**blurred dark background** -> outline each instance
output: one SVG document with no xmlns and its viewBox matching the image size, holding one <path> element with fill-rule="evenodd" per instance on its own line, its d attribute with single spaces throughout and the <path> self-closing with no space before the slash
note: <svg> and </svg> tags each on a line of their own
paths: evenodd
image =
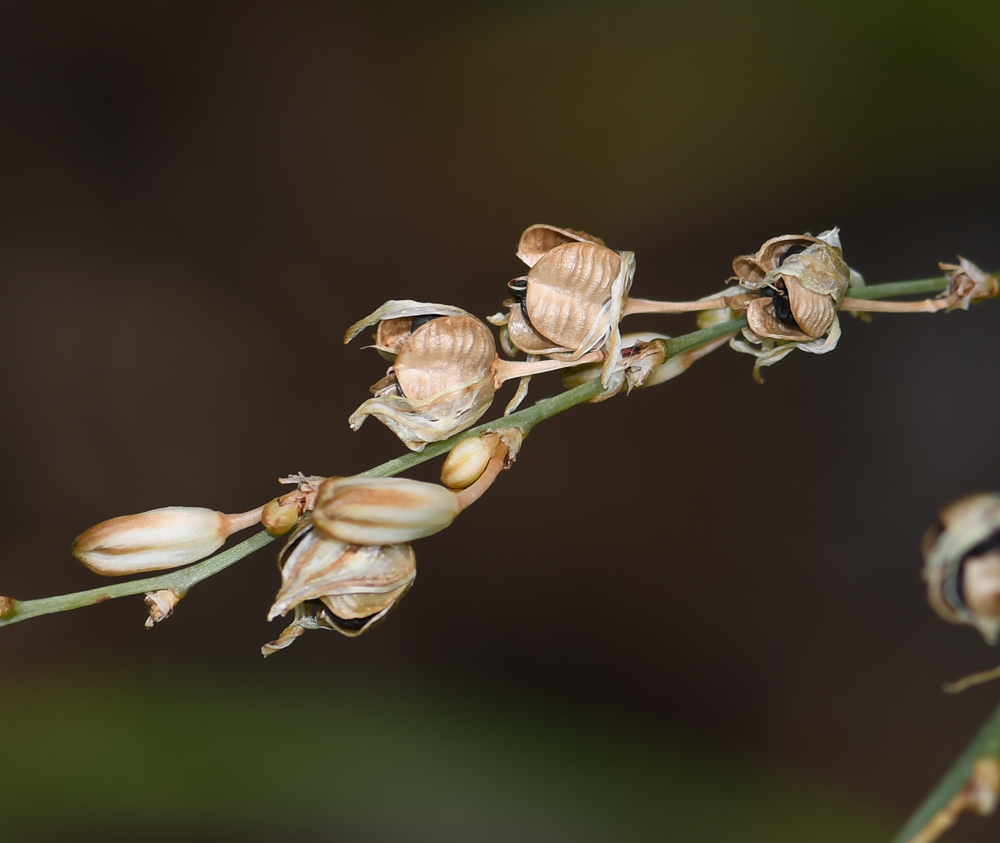
<svg viewBox="0 0 1000 843">
<path fill-rule="evenodd" d="M 279 474 L 352 474 L 403 450 L 375 420 L 352 434 L 345 420 L 385 369 L 375 353 L 341 345 L 343 329 L 390 298 L 417 298 L 493 314 L 520 268 L 513 251 L 522 228 L 537 221 L 583 229 L 637 255 L 636 296 L 679 299 L 720 289 L 734 259 L 772 236 L 841 226 L 846 259 L 872 283 L 932 276 L 957 253 L 1000 270 L 998 3 L 526 3 L 466 5 L 35 1 L 0 4 L 0 272 L 5 296 L 1 593 L 27 599 L 100 585 L 67 551 L 76 533 L 111 516 L 179 503 L 241 512 L 277 495 Z M 973 630 L 946 626 L 924 603 L 918 540 L 942 504 L 971 490 L 1000 488 L 999 303 L 961 313 L 847 319 L 836 354 L 793 355 L 753 384 L 750 358 L 723 349 L 668 385 L 569 413 L 536 429 L 512 472 L 449 530 L 418 543 L 419 583 L 385 623 L 357 641 L 314 632 L 265 663 L 258 648 L 282 629 L 264 620 L 279 580 L 270 548 L 194 589 L 173 618 L 150 632 L 138 597 L 3 629 L 0 770 L 4 825 L 19 840 L 266 840 L 306 833 L 327 840 L 886 840 L 935 783 L 997 703 L 1000 685 L 947 697 L 939 685 L 998 661 Z M 954 840 L 995 840 L 999 819 L 964 818 Z M 692 330 L 690 318 L 638 319 L 628 329 Z M 532 386 L 535 398 L 560 388 L 552 375 Z M 439 462 L 414 475 L 434 479 Z"/>
</svg>

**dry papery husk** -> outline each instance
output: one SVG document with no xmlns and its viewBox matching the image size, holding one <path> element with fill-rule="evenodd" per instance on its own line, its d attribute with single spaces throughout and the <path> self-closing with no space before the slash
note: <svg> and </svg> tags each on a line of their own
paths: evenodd
<svg viewBox="0 0 1000 843">
<path fill-rule="evenodd" d="M 948 310 L 962 309 L 967 311 L 970 304 L 1000 295 L 1000 284 L 997 274 L 988 274 L 973 262 L 959 256 L 959 264 L 939 263 L 939 267 L 944 271 L 950 283 L 949 289 L 941 293 L 937 298 L 953 300 Z"/>
<path fill-rule="evenodd" d="M 996 644 L 1000 639 L 1000 617 L 995 613 L 986 614 L 975 611 L 967 605 L 966 598 L 961 589 L 960 572 L 963 561 L 977 545 L 989 539 L 1000 530 L 1000 494 L 979 493 L 967 496 L 951 504 L 941 512 L 938 525 L 925 535 L 923 543 L 924 566 L 923 575 L 928 584 L 928 600 L 937 613 L 948 622 L 974 626 L 989 644 Z"/>
<path fill-rule="evenodd" d="M 507 311 L 489 318 L 494 324 L 503 325 L 502 344 L 507 353 L 523 352 L 534 356 L 573 361 L 596 349 L 603 349 L 609 354 L 602 369 L 602 382 L 607 388 L 615 371 L 620 371 L 620 335 L 618 329 L 634 276 L 635 258 L 632 252 L 614 252 L 599 240 L 581 232 L 536 225 L 528 229 L 522 236 L 518 254 L 531 268 L 523 280 L 526 287 L 523 304 L 515 298 L 504 302 Z"/>
<path fill-rule="evenodd" d="M 410 301 L 390 301 L 350 329 L 344 338 L 347 343 L 367 327 L 377 325 L 375 347 L 381 352 L 394 356 L 394 362 L 387 375 L 372 388 L 376 396 L 363 403 L 348 420 L 353 430 L 359 429 L 368 415 L 375 416 L 392 430 L 409 449 L 420 451 L 429 442 L 440 441 L 474 424 L 489 408 L 498 385 L 495 378 L 498 357 L 492 333 L 484 323 L 464 310 L 451 306 Z M 434 316 L 433 320 L 412 329 L 413 317 Z"/>
<path fill-rule="evenodd" d="M 308 601 L 319 600 L 333 616 L 333 628 L 351 638 L 360 635 L 385 615 L 412 584 L 416 574 L 415 555 L 410 544 L 379 546 L 355 546 L 326 537 L 308 524 L 292 536 L 279 558 L 283 583 L 268 616 L 270 620 Z M 336 625 L 336 619 L 347 621 L 367 619 L 365 625 L 355 628 Z"/>
<path fill-rule="evenodd" d="M 759 382 L 761 368 L 775 364 L 797 348 L 816 354 L 827 353 L 835 348 L 841 334 L 837 311 L 850 285 L 863 285 L 862 277 L 850 269 L 843 260 L 838 228 L 814 237 L 810 235 L 786 235 L 766 241 L 756 254 L 740 256 L 732 264 L 740 287 L 756 292 L 765 286 L 779 291 L 784 289 L 795 325 L 786 324 L 776 315 L 774 297 L 741 295 L 732 299 L 733 310 L 745 310 L 748 322 L 740 337 L 734 337 L 730 344 L 733 349 L 757 357 L 753 375 Z M 803 249 L 788 255 L 792 248 Z"/>
</svg>

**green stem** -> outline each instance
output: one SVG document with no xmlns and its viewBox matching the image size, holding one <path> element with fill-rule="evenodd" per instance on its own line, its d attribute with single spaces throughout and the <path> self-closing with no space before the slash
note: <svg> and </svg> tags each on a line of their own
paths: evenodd
<svg viewBox="0 0 1000 843">
<path fill-rule="evenodd" d="M 982 757 L 1000 757 L 1000 707 L 998 707 L 971 743 L 945 775 L 933 791 L 919 807 L 893 841 L 893 843 L 906 843 L 927 826 L 935 816 L 940 811 L 964 788 L 969 781 L 974 763 Z"/>
<path fill-rule="evenodd" d="M 896 282 L 860 287 L 853 287 L 848 290 L 848 294 L 851 298 L 869 300 L 887 298 L 892 298 L 909 295 L 926 295 L 943 291 L 949 287 L 949 280 L 942 276 L 938 277 L 912 281 Z"/>
<path fill-rule="evenodd" d="M 265 532 L 260 532 L 239 544 L 195 565 L 171 573 L 60 596 L 24 601 L 0 598 L 0 628 L 30 618 L 96 604 L 121 597 L 168 589 L 183 593 L 194 585 L 219 572 L 272 541 L 274 537 Z M 528 433 L 537 424 L 579 404 L 589 401 L 601 394 L 602 388 L 598 379 L 540 401 L 533 406 L 475 427 L 437 443 L 430 444 L 421 451 L 404 455 L 363 472 L 359 476 L 382 477 L 395 475 L 447 452 L 458 442 L 486 431 L 517 427 Z M 946 289 L 948 282 L 944 277 L 876 285 L 851 289 L 852 298 L 871 299 L 929 293 Z M 737 332 L 747 324 L 745 316 L 668 340 L 668 356 L 672 357 Z"/>
<path fill-rule="evenodd" d="M 105 602 L 116 598 L 167 589 L 171 589 L 182 595 L 194 585 L 230 566 L 244 557 L 273 541 L 274 537 L 263 531 L 234 546 L 198 564 L 169 573 L 60 596 L 25 601 L 11 600 L 0 616 L 0 627 L 10 625 L 33 617 L 65 611 Z"/>
</svg>

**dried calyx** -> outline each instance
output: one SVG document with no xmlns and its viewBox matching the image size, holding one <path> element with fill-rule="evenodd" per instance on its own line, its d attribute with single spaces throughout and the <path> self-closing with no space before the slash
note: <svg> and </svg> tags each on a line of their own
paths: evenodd
<svg viewBox="0 0 1000 843">
<path fill-rule="evenodd" d="M 376 417 L 390 428 L 409 449 L 420 451 L 429 443 L 443 440 L 472 426 L 490 407 L 494 394 L 504 381 L 562 368 L 571 364 L 553 361 L 521 363 L 499 361 L 491 330 L 482 321 L 463 310 L 450 306 L 410 301 L 390 301 L 351 328 L 344 338 L 348 343 L 366 328 L 376 326 L 374 347 L 393 362 L 384 378 L 372 387 L 374 397 L 363 403 L 348 420 L 353 430 L 359 429 L 369 415 Z"/>
<path fill-rule="evenodd" d="M 988 643 L 995 644 L 1000 640 L 1000 494 L 975 494 L 952 503 L 941 512 L 938 523 L 926 533 L 923 543 L 924 567 L 923 575 L 928 585 L 928 599 L 933 608 L 944 618 L 953 623 L 971 625 L 977 629 Z"/>
</svg>

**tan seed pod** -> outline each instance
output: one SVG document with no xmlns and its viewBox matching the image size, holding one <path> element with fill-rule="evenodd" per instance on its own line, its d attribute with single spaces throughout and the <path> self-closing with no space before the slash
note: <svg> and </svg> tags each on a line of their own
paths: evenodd
<svg viewBox="0 0 1000 843">
<path fill-rule="evenodd" d="M 380 352 L 394 356 L 394 363 L 385 377 L 373 387 L 374 397 L 363 403 L 348 420 L 353 430 L 359 429 L 369 415 L 385 423 L 410 450 L 421 450 L 430 442 L 440 441 L 473 425 L 490 406 L 499 383 L 496 378 L 498 358 L 493 337 L 487 326 L 467 312 L 451 306 L 407 301 L 390 301 L 348 330 L 345 341 L 350 341 L 368 326 L 377 325 L 376 346 Z"/>
<path fill-rule="evenodd" d="M 853 279 L 860 284 L 861 280 L 843 261 L 838 230 L 834 229 L 813 237 L 809 235 L 787 235 L 769 240 L 753 255 L 744 255 L 733 260 L 735 278 L 743 288 L 754 291 L 758 295 L 737 295 L 728 300 L 733 310 L 746 312 L 748 328 L 730 342 L 731 348 L 757 357 L 753 375 L 760 383 L 760 368 L 776 363 L 796 348 L 819 355 L 835 349 L 841 335 L 837 312 Z"/>
<path fill-rule="evenodd" d="M 951 504 L 940 513 L 938 524 L 927 532 L 923 541 L 924 568 L 923 575 L 928 584 L 928 599 L 933 608 L 945 619 L 953 623 L 970 625 L 976 628 L 989 644 L 996 644 L 1000 638 L 1000 494 L 981 493 L 965 497 Z"/>
</svg>

